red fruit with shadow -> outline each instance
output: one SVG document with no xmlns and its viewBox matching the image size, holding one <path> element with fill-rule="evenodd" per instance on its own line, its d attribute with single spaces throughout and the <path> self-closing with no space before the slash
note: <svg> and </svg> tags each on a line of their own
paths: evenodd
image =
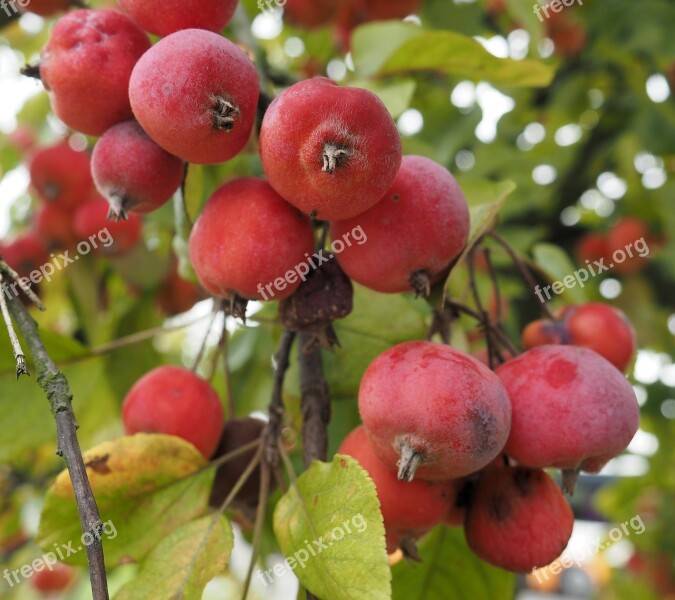
<svg viewBox="0 0 675 600">
<path fill-rule="evenodd" d="M 522 465 L 537 468 L 555 467 L 562 469 L 569 479 L 565 486 L 570 492 L 573 488 L 574 476 L 580 471 L 595 473 L 627 447 L 637 430 L 639 422 L 639 410 L 635 394 L 629 382 L 610 362 L 592 350 L 571 345 L 546 345 L 533 348 L 500 366 L 496 371 L 511 399 L 512 411 L 511 429 L 504 450 L 508 456 Z"/>
<path fill-rule="evenodd" d="M 63 563 L 58 563 L 50 569 L 44 569 L 39 571 L 35 571 L 31 579 L 33 587 L 43 593 L 55 593 L 62 592 L 68 588 L 75 578 L 76 574 L 76 570 L 72 567 Z"/>
<path fill-rule="evenodd" d="M 0 243 L 0 253 L 7 264 L 11 267 L 21 276 L 28 277 L 32 271 L 38 270 L 42 266 L 50 260 L 49 252 L 42 239 L 34 233 L 24 233 L 10 242 L 4 243 Z"/>
<path fill-rule="evenodd" d="M 87 241 L 92 247 L 94 254 L 114 256 L 121 255 L 132 249 L 141 241 L 142 231 L 142 221 L 137 215 L 131 214 L 128 219 L 115 222 L 108 220 L 109 208 L 108 202 L 100 196 L 95 196 L 78 209 L 74 217 L 74 230 L 81 242 Z M 94 241 L 97 247 L 93 247 Z"/>
<path fill-rule="evenodd" d="M 570 539 L 574 523 L 573 512 L 554 480 L 543 471 L 518 467 L 496 467 L 488 470 L 477 484 L 468 507 L 465 522 L 465 534 L 469 546 L 482 560 L 506 570 L 525 573 L 550 563 L 560 556 Z"/>
<path fill-rule="evenodd" d="M 307 256 L 313 254 L 314 234 L 310 220 L 281 198 L 265 180 L 250 177 L 229 181 L 214 192 L 193 227 L 189 242 L 190 259 L 203 287 L 215 295 L 226 297 L 236 294 L 247 299 L 280 300 L 291 295 L 302 281 L 295 270 L 296 266 L 307 262 Z"/>
<path fill-rule="evenodd" d="M 207 459 L 212 456 L 218 444 L 223 426 L 223 408 L 218 394 L 209 383 L 187 369 L 174 366 L 162 366 L 151 371 L 135 383 L 125 398 L 122 409 L 122 418 L 126 433 L 130 435 L 141 432 L 150 433 L 158 433 L 177 436 L 193 444 Z"/>
<path fill-rule="evenodd" d="M 463 193 L 453 176 L 443 167 L 430 159 L 420 156 L 405 156 L 393 184 L 380 201 L 364 213 L 349 219 L 334 222 L 331 226 L 332 240 L 340 240 L 359 227 L 364 233 L 365 242 L 347 244 L 337 258 L 345 273 L 359 283 L 380 292 L 395 293 L 413 289 L 420 294 L 428 295 L 430 285 L 443 277 L 454 260 L 459 256 L 467 241 L 469 229 L 469 212 Z"/>
<path fill-rule="evenodd" d="M 578 263 L 583 265 L 590 261 L 592 267 L 593 261 L 600 261 L 602 258 L 608 266 L 611 261 L 607 259 L 610 257 L 610 253 L 606 237 L 602 233 L 591 232 L 582 236 L 576 246 L 575 253 Z"/>
<path fill-rule="evenodd" d="M 218 33 L 230 22 L 237 5 L 237 0 L 118 0 L 119 5 L 143 30 L 158 36 L 165 37 L 176 31 L 193 28 L 207 30 Z"/>
<path fill-rule="evenodd" d="M 188 162 L 200 164 L 212 164 L 230 160 L 242 150 L 250 137 L 256 115 L 259 92 L 258 72 L 247 54 L 231 41 L 213 32 L 199 29 L 185 29 L 167 36 L 154 45 L 136 64 L 129 83 L 129 96 L 135 117 L 141 126 L 153 140 L 168 152 Z"/>
<path fill-rule="evenodd" d="M 66 249 L 75 246 L 78 240 L 74 230 L 73 217 L 72 213 L 64 211 L 59 205 L 51 204 L 46 204 L 39 207 L 34 215 L 33 224 L 35 231 L 42 240 L 47 248 L 51 250 L 56 249 Z"/>
<path fill-rule="evenodd" d="M 277 96 L 268 109 L 263 120 L 260 136 L 260 156 L 265 173 L 272 187 L 285 199 L 306 214 L 322 219 L 347 219 L 362 213 L 377 203 L 393 183 L 401 163 L 401 142 L 395 123 L 385 106 L 377 96 L 368 90 L 338 86 L 328 78 L 315 78 L 294 84 Z"/>
<path fill-rule="evenodd" d="M 158 209 L 170 199 L 181 184 L 185 171 L 185 164 L 178 158 L 165 151 L 152 140 L 135 121 L 129 121 L 115 125 L 106 131 L 97 143 L 92 154 L 91 169 L 94 181 L 98 190 L 110 203 L 110 214 L 116 219 L 124 219 L 129 211 L 142 214 Z"/>
<path fill-rule="evenodd" d="M 625 275 L 640 273 L 647 266 L 648 260 L 650 237 L 650 232 L 645 222 L 638 218 L 632 217 L 620 219 L 607 234 L 607 242 L 608 254 L 614 264 L 613 272 Z M 637 249 L 635 246 L 637 241 Z"/>
<path fill-rule="evenodd" d="M 225 422 L 218 445 L 212 459 L 216 460 L 229 454 L 256 440 L 260 440 L 266 425 L 264 421 L 254 418 L 248 417 L 229 420 Z M 256 454 L 256 447 L 225 462 L 217 469 L 209 503 L 214 508 L 219 508 L 228 497 Z M 261 482 L 261 468 L 259 464 L 251 473 L 246 481 L 239 490 L 233 500 L 235 507 L 254 507 L 258 504 Z M 274 489 L 273 478 L 270 483 Z"/>
<path fill-rule="evenodd" d="M 505 390 L 495 373 L 474 358 L 449 346 L 428 342 L 407 342 L 396 346 L 377 357 L 366 370 L 359 389 L 359 410 L 375 453 L 391 469 L 398 468 L 398 479 L 412 480 L 414 475 L 427 480 L 455 479 L 474 472 L 487 465 L 501 452 L 508 437 L 511 420 L 511 406 Z"/>
<path fill-rule="evenodd" d="M 43 83 L 50 96 L 53 112 L 68 126 L 87 135 L 98 136 L 117 123 L 131 119 L 133 115 L 128 94 L 129 79 L 133 68 L 138 60 L 150 47 L 150 42 L 146 34 L 125 15 L 110 9 L 84 9 L 70 12 L 58 20 L 45 47 L 41 53 L 40 74 Z"/>
<path fill-rule="evenodd" d="M 417 537 L 442 522 L 451 511 L 457 495 L 454 482 L 429 482 L 418 479 L 411 482 L 398 481 L 396 470 L 383 464 L 376 455 L 371 445 L 365 428 L 361 425 L 352 431 L 344 440 L 337 453 L 348 455 L 355 459 L 371 478 L 375 484 L 386 531 L 391 538 L 410 537 Z M 390 554 L 398 545 L 393 543 L 386 549 Z"/>
<path fill-rule="evenodd" d="M 90 169 L 90 159 L 87 153 L 74 150 L 64 141 L 49 147 L 38 149 L 33 155 L 30 161 L 30 175 L 32 187 L 43 201 L 53 204 L 66 211 L 73 211 L 88 199 L 94 187 Z"/>
</svg>

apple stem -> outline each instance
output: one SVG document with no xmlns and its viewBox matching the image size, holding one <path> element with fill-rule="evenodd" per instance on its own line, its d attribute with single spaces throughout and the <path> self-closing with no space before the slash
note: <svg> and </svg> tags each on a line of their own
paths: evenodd
<svg viewBox="0 0 675 600">
<path fill-rule="evenodd" d="M 429 296 L 431 289 L 431 284 L 428 272 L 427 270 L 419 270 L 412 273 L 409 280 L 410 285 L 415 292 L 415 298 L 422 296 L 426 297 Z"/>
<path fill-rule="evenodd" d="M 561 469 L 562 481 L 561 488 L 564 493 L 570 496 L 573 496 L 578 478 L 579 474 L 579 469 Z"/>
<path fill-rule="evenodd" d="M 322 157 L 323 163 L 322 172 L 326 172 L 330 174 L 333 174 L 337 168 L 342 167 L 352 153 L 352 151 L 348 148 L 339 146 L 336 144 L 330 142 L 325 144 Z"/>
<path fill-rule="evenodd" d="M 401 445 L 401 457 L 398 463 L 398 479 L 402 481 L 412 481 L 417 469 L 422 463 L 424 458 L 424 454 L 415 450 L 406 442 Z"/>
<path fill-rule="evenodd" d="M 212 109 L 213 115 L 213 128 L 223 130 L 228 132 L 232 130 L 235 122 L 240 115 L 240 109 L 228 99 L 222 96 L 213 96 L 212 98 L 214 105 Z"/>
</svg>

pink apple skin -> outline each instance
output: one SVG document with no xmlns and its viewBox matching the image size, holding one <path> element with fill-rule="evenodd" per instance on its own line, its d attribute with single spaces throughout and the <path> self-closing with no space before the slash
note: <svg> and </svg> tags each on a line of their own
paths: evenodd
<svg viewBox="0 0 675 600">
<path fill-rule="evenodd" d="M 248 56 L 232 42 L 213 32 L 197 29 L 185 29 L 167 36 L 154 45 L 136 64 L 130 79 L 129 96 L 135 117 L 151 138 L 168 152 L 188 162 L 200 164 L 211 164 L 229 160 L 243 149 L 251 133 L 256 114 L 259 88 L 257 71 Z"/>
<path fill-rule="evenodd" d="M 359 391 L 359 410 L 375 452 L 387 466 L 396 468 L 402 446 L 406 444 L 422 455 L 422 462 L 415 474 L 423 479 L 434 480 L 454 479 L 477 471 L 492 461 L 501 451 L 508 437 L 511 418 L 511 408 L 507 394 L 496 375 L 473 357 L 445 345 L 421 341 L 400 344 L 383 353 L 372 362 L 364 374 Z"/>
<path fill-rule="evenodd" d="M 127 435 L 141 432 L 152 433 L 160 433 L 180 437 L 191 443 L 208 459 L 214 452 L 218 443 L 223 425 L 223 409 L 219 396 L 209 383 L 185 368 L 172 366 L 162 366 L 148 373 L 135 383 L 124 400 L 122 411 L 122 417 Z"/>
<path fill-rule="evenodd" d="M 181 160 L 165 151 L 152 140 L 147 135 L 136 121 L 128 121 L 116 125 L 106 131 L 97 143 L 93 151 L 91 168 L 94 181 L 98 190 L 109 202 L 113 215 L 117 218 L 125 218 L 126 212 L 131 211 L 141 214 L 150 212 L 158 208 L 168 201 L 181 184 L 185 170 L 185 165 Z"/>
<path fill-rule="evenodd" d="M 237 0 L 118 0 L 119 5 L 142 29 L 156 35 L 163 37 L 180 30 L 193 28 L 219 32 L 228 24 L 237 6 Z"/>
<path fill-rule="evenodd" d="M 520 464 L 535 468 L 555 467 L 567 470 L 599 471 L 610 459 L 618 455 L 627 447 L 637 430 L 639 423 L 639 409 L 633 389 L 622 373 L 601 356 L 590 349 L 567 345 L 543 345 L 532 349 L 500 366 L 496 371 L 511 398 L 512 408 L 512 427 L 504 451 Z"/>
<path fill-rule="evenodd" d="M 217 296 L 230 297 L 234 292 L 247 299 L 279 300 L 291 295 L 302 281 L 298 276 L 289 284 L 291 277 L 266 292 L 263 287 L 286 275 L 313 253 L 314 233 L 309 219 L 281 198 L 265 180 L 249 177 L 230 181 L 215 191 L 194 225 L 189 242 L 189 254 L 195 270 L 204 288 Z"/>
<path fill-rule="evenodd" d="M 395 123 L 384 105 L 375 94 L 364 89 L 340 87 L 327 78 L 314 78 L 297 83 L 284 91 L 272 102 L 263 119 L 260 138 L 260 154 L 264 170 L 270 183 L 279 194 L 303 212 L 324 220 L 345 219 L 358 215 L 377 203 L 392 184 L 401 163 L 401 142 Z"/>
<path fill-rule="evenodd" d="M 353 218 L 332 223 L 331 232 L 332 239 L 339 239 L 359 225 L 367 233 L 367 242 L 361 245 L 353 244 L 336 256 L 341 267 L 355 281 L 374 290 L 387 293 L 410 291 L 412 274 L 424 269 L 432 283 L 446 272 L 450 264 L 459 256 L 467 241 L 469 230 L 469 212 L 463 193 L 452 175 L 443 167 L 430 159 L 420 156 L 404 156 L 400 169 L 391 187 L 377 204 L 365 212 Z"/>
<path fill-rule="evenodd" d="M 58 20 L 41 55 L 40 74 L 45 87 L 50 94 L 53 111 L 66 125 L 85 134 L 98 136 L 115 124 L 133 118 L 128 96 L 129 77 L 136 62 L 150 47 L 150 40 L 126 15 L 111 9 L 84 9 L 70 12 Z"/>
</svg>

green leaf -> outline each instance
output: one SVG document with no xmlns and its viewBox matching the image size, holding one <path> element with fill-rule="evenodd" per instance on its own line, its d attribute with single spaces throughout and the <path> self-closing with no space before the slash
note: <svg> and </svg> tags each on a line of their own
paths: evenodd
<svg viewBox="0 0 675 600">
<path fill-rule="evenodd" d="M 397 118 L 409 107 L 416 89 L 416 84 L 414 80 L 410 79 L 405 79 L 394 83 L 371 80 L 362 80 L 350 82 L 350 86 L 363 88 L 373 92 L 380 98 L 387 108 L 393 118 Z"/>
<path fill-rule="evenodd" d="M 156 548 L 146 558 L 136 579 L 127 584 L 114 596 L 114 600 L 145 600 L 150 597 L 156 600 L 172 600 L 180 598 L 184 600 L 199 600 L 206 585 L 212 578 L 225 570 L 234 542 L 231 524 L 223 517 L 215 521 L 213 516 L 206 516 L 178 528 L 160 542 Z"/>
<path fill-rule="evenodd" d="M 462 529 L 440 526 L 430 533 L 418 547 L 422 562 L 402 561 L 393 567 L 393 600 L 473 600 L 479 598 L 488 598 L 492 600 L 510 600 L 514 597 L 515 575 L 491 566 L 477 558 L 468 547 Z"/>
<path fill-rule="evenodd" d="M 206 461 L 194 446 L 177 437 L 155 434 L 137 434 L 104 443 L 87 451 L 83 455 L 92 489 L 98 505 L 102 521 L 109 524 L 110 533 L 103 536 L 107 565 L 112 566 L 125 562 L 142 560 L 157 544 L 176 528 L 202 515 L 206 508 L 214 473 L 212 469 L 199 470 L 206 466 Z M 63 544 L 71 542 L 82 551 L 80 523 L 69 473 L 63 470 L 47 493 L 36 541 L 46 550 L 53 550 L 54 543 Z M 65 559 L 66 563 L 86 565 L 86 553 L 79 551 Z"/>
<path fill-rule="evenodd" d="M 391 597 L 390 580 L 391 576 L 384 541 L 384 528 L 374 484 L 365 471 L 350 457 L 337 455 L 331 464 L 315 461 L 280 500 L 274 512 L 274 529 L 283 552 L 287 557 L 287 565 L 292 568 L 303 586 L 317 596 L 334 600 L 383 600 Z"/>
<path fill-rule="evenodd" d="M 578 287 L 578 282 L 573 275 L 576 269 L 564 250 L 555 245 L 546 243 L 537 243 L 532 249 L 535 264 L 541 269 L 551 282 L 559 281 L 561 282 L 567 277 L 566 283 L 571 286 L 563 285 L 563 294 L 575 302 L 582 302 L 587 298 L 583 288 Z M 550 295 L 555 298 L 555 292 Z"/>
<path fill-rule="evenodd" d="M 539 61 L 498 58 L 489 53 L 480 43 L 468 36 L 452 31 L 430 31 L 413 24 L 397 22 L 366 24 L 357 29 L 353 37 L 353 57 L 357 72 L 360 76 L 387 75 L 435 72 L 443 75 L 464 77 L 476 81 L 488 81 L 492 83 L 512 86 L 543 87 L 549 85 L 554 75 L 554 68 Z"/>
<path fill-rule="evenodd" d="M 469 206 L 470 216 L 470 231 L 468 240 L 465 248 L 457 262 L 462 261 L 481 236 L 494 224 L 495 220 L 510 194 L 516 189 L 516 185 L 511 181 L 504 181 L 496 183 L 485 180 L 474 180 L 469 179 L 459 181 Z"/>
</svg>

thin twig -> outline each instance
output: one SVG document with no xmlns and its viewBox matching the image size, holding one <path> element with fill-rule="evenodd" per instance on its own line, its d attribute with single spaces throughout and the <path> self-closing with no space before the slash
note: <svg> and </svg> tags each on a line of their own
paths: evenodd
<svg viewBox="0 0 675 600">
<path fill-rule="evenodd" d="M 269 410 L 269 420 L 265 434 L 265 461 L 273 468 L 278 464 L 279 460 L 280 441 L 284 410 L 282 393 L 285 374 L 290 364 L 290 352 L 296 333 L 285 330 L 282 335 L 278 351 L 275 357 L 275 368 L 274 385 Z"/>
<path fill-rule="evenodd" d="M 44 305 L 29 285 L 25 283 L 26 278 L 22 277 L 9 265 L 0 257 L 0 271 L 7 277 L 15 282 L 26 295 L 31 302 L 41 311 L 45 311 L 46 309 Z M 16 297 L 16 292 L 14 288 L 15 295 Z"/>
<path fill-rule="evenodd" d="M 91 534 L 94 543 L 86 546 L 93 600 L 105 600 L 109 599 L 101 533 L 103 527 L 95 499 L 88 478 L 76 432 L 77 426 L 71 404 L 72 396 L 66 377 L 58 369 L 49 355 L 38 333 L 37 324 L 20 301 L 11 298 L 7 307 L 22 334 L 37 370 L 37 381 L 47 395 L 56 423 L 58 445 L 57 452 L 65 460 L 73 487 L 83 532 Z"/>
<path fill-rule="evenodd" d="M 258 558 L 263 527 L 265 519 L 270 487 L 270 466 L 264 461 L 262 461 L 260 486 L 252 543 L 252 553 L 246 578 L 242 596 L 242 600 L 246 600 L 253 574 L 253 571 Z"/>
<path fill-rule="evenodd" d="M 201 344 L 198 352 L 194 360 L 191 370 L 195 373 L 199 366 L 204 354 L 210 334 L 216 319 L 220 311 L 219 307 L 218 309 L 213 310 L 210 321 L 208 327 Z"/>
<path fill-rule="evenodd" d="M 13 324 L 8 308 L 4 293 L 4 279 L 1 271 L 0 274 L 0 308 L 8 333 L 16 363 L 15 371 L 17 381 L 21 375 L 30 376 L 26 363 L 25 357 Z"/>
<path fill-rule="evenodd" d="M 232 376 L 229 364 L 229 333 L 226 326 L 227 322 L 227 318 L 225 316 L 222 337 L 222 350 L 223 368 L 226 387 L 227 399 L 227 407 L 228 411 L 227 416 L 230 419 L 235 418 L 234 388 L 233 385 Z"/>
</svg>

